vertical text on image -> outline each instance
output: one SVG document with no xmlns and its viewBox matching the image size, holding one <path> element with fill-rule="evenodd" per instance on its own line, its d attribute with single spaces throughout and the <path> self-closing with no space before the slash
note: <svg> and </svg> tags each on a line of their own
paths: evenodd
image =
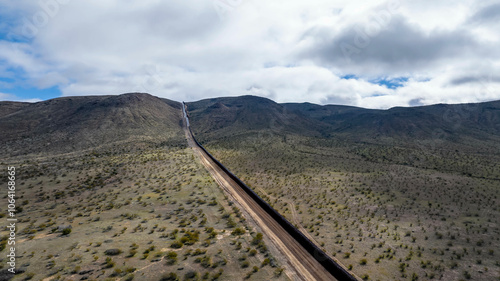
<svg viewBox="0 0 500 281">
<path fill-rule="evenodd" d="M 7 185 L 7 198 L 8 202 L 7 209 L 8 207 L 7 224 L 6 228 L 7 228 L 9 232 L 7 245 L 8 243 L 9 247 L 7 253 L 7 257 L 8 271 L 14 274 L 15 273 L 16 257 L 16 250 L 15 246 L 16 242 L 16 224 L 17 220 L 16 215 L 16 169 L 12 166 L 8 166 L 7 176 L 8 180 Z"/>
</svg>

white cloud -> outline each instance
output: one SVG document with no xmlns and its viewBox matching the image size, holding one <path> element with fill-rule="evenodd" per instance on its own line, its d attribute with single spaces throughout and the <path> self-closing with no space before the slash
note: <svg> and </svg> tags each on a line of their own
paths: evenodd
<svg viewBox="0 0 500 281">
<path fill-rule="evenodd" d="M 32 103 L 41 101 L 41 99 L 35 98 L 30 99 L 26 99 L 20 98 L 14 95 L 0 92 L 0 101 L 9 101 L 24 102 L 28 102 Z"/>
<path fill-rule="evenodd" d="M 358 1 L 323 0 L 278 2 L 245 0 L 232 2 L 183 0 L 106 1 L 44 0 L 52 9 L 43 8 L 37 1 L 19 1 L 19 6 L 1 2 L 3 19 L 8 14 L 16 15 L 16 19 L 7 18 L 17 42 L 7 39 L 0 41 L 0 74 L 4 77 L 15 77 L 40 89 L 58 86 L 65 95 L 119 94 L 124 92 L 141 91 L 176 100 L 195 100 L 210 97 L 250 94 L 265 96 L 280 102 L 294 102 L 337 103 L 376 108 L 445 102 L 471 102 L 500 99 L 499 80 L 486 78 L 490 72 L 499 73 L 500 67 L 498 24 L 493 20 L 498 16 L 495 2 L 466 0 L 457 4 L 451 0 L 395 1 Z M 361 53 L 346 62 L 338 52 L 339 43 L 346 42 L 352 45 L 356 37 L 356 28 L 375 28 L 378 18 L 380 28 L 370 36 L 370 43 L 360 49 Z M 392 89 L 366 82 L 378 78 L 393 78 L 402 76 L 409 77 L 402 88 Z M 233 3 L 222 21 L 214 7 L 214 3 Z M 34 24 L 37 31 L 34 38 L 25 38 L 26 20 Z M 45 23 L 36 25 L 35 16 L 47 15 Z M 359 79 L 340 79 L 347 74 L 356 75 Z"/>
<path fill-rule="evenodd" d="M 12 96 L 13 95 L 2 93 L 0 93 L 0 101 L 11 100 Z"/>
</svg>

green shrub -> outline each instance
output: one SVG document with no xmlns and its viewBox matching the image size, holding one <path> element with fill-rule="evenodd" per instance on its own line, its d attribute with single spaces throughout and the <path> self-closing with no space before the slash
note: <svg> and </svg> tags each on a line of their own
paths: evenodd
<svg viewBox="0 0 500 281">
<path fill-rule="evenodd" d="M 167 261 L 167 265 L 172 265 L 176 263 L 177 262 L 177 258 L 178 254 L 176 252 L 170 251 L 169 252 L 168 251 L 166 255 Z"/>
<path fill-rule="evenodd" d="M 242 268 L 246 268 L 249 267 L 250 264 L 249 261 L 246 260 L 242 262 L 241 265 Z"/>
<path fill-rule="evenodd" d="M 181 248 L 184 244 L 182 242 L 178 241 L 174 241 L 170 246 L 171 246 L 171 248 L 177 249 Z"/>
<path fill-rule="evenodd" d="M 115 266 L 115 262 L 109 257 L 107 257 L 106 260 L 106 266 L 104 267 L 108 268 L 111 268 Z"/>
<path fill-rule="evenodd" d="M 234 236 L 237 236 L 245 234 L 245 230 L 241 228 L 235 228 L 237 229 L 233 230 L 231 234 Z"/>
</svg>

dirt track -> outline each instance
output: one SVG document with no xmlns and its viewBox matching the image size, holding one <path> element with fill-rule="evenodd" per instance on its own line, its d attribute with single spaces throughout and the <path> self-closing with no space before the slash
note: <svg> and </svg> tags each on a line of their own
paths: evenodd
<svg viewBox="0 0 500 281">
<path fill-rule="evenodd" d="M 290 209 L 292 213 L 292 219 L 294 224 L 308 239 L 316 244 L 316 245 L 320 245 L 312 235 L 305 229 L 301 223 L 296 211 L 295 206 L 295 205 L 292 201 L 288 200 L 283 200 L 286 202 L 290 205 Z M 330 255 L 328 256 L 336 262 L 347 271 L 348 270 L 339 260 L 334 257 Z M 259 188 L 259 191 L 273 200 L 277 198 L 268 194 L 261 188 Z M 358 276 L 351 272 L 351 273 L 355 279 L 361 280 L 362 279 Z"/>
<path fill-rule="evenodd" d="M 185 127 L 186 137 L 189 144 L 200 157 L 201 161 L 216 181 L 228 194 L 232 198 L 239 203 L 258 225 L 266 236 L 272 241 L 274 245 L 283 255 L 288 261 L 288 268 L 295 271 L 288 276 L 296 280 L 337 280 L 310 254 L 280 225 L 265 211 L 228 175 L 195 143 L 187 127 Z"/>
</svg>

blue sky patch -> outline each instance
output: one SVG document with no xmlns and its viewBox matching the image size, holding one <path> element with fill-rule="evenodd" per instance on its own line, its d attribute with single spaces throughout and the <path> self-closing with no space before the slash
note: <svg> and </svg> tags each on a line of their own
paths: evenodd
<svg viewBox="0 0 500 281">
<path fill-rule="evenodd" d="M 387 87 L 389 89 L 396 89 L 404 86 L 404 83 L 408 81 L 409 77 L 399 77 L 395 78 L 391 78 L 393 79 L 385 78 L 381 78 L 373 80 L 367 81 L 373 84 L 375 84 Z"/>
<path fill-rule="evenodd" d="M 61 96 L 62 94 L 57 86 L 45 89 L 41 89 L 24 87 L 17 87 L 9 89 L 4 89 L 0 88 L 0 92 L 11 95 L 15 96 L 19 99 L 32 99 L 36 97 L 37 99 L 46 100 L 56 98 Z"/>
<path fill-rule="evenodd" d="M 356 75 L 352 74 L 348 74 L 346 75 L 340 76 L 340 78 L 346 80 L 353 79 L 357 80 L 359 79 Z"/>
</svg>

